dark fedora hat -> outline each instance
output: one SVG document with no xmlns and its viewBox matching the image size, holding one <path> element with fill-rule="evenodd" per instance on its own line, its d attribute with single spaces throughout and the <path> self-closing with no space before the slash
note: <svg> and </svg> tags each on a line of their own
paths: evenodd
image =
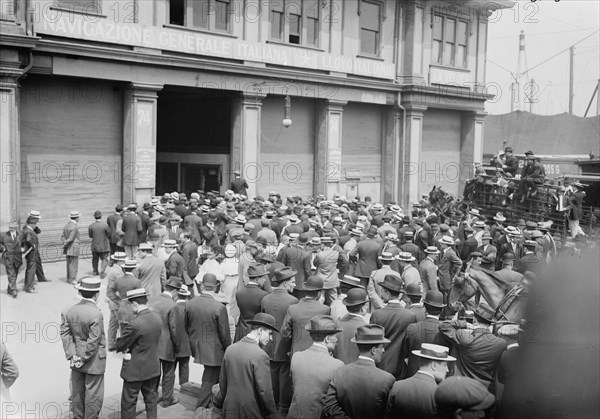
<svg viewBox="0 0 600 419">
<path fill-rule="evenodd" d="M 264 265 L 257 263 L 256 263 L 249 266 L 247 272 L 248 277 L 251 278 L 259 277 L 264 276 L 268 274 L 266 270 Z"/>
<path fill-rule="evenodd" d="M 404 281 L 400 277 L 393 275 L 387 275 L 384 277 L 384 281 L 379 285 L 388 290 L 400 293 L 404 291 Z"/>
<path fill-rule="evenodd" d="M 250 324 L 262 326 L 270 329 L 279 333 L 279 329 L 275 326 L 276 320 L 272 315 L 265 313 L 258 313 L 254 316 L 253 320 L 250 320 L 246 323 Z"/>
<path fill-rule="evenodd" d="M 354 306 L 366 303 L 368 300 L 367 294 L 365 290 L 361 288 L 353 288 L 347 291 L 347 296 L 343 299 L 342 303 L 347 306 Z"/>
<path fill-rule="evenodd" d="M 370 345 L 386 344 L 391 342 L 390 340 L 385 338 L 385 331 L 384 327 L 379 325 L 373 324 L 369 324 L 358 327 L 355 334 L 355 337 L 351 338 L 351 343 L 362 344 L 372 344 Z"/>
<path fill-rule="evenodd" d="M 279 284 L 282 282 L 292 278 L 297 274 L 297 272 L 291 269 L 293 268 L 286 266 L 285 267 L 275 270 L 273 279 L 272 277 L 271 279 L 271 283 L 274 284 Z"/>
<path fill-rule="evenodd" d="M 432 290 L 431 290 L 426 293 L 423 303 L 429 306 L 434 307 L 441 308 L 445 307 L 443 300 L 444 299 L 443 295 L 440 291 Z"/>
<path fill-rule="evenodd" d="M 324 283 L 323 279 L 320 277 L 316 275 L 310 275 L 302 285 L 302 290 L 307 291 L 319 291 L 323 289 Z"/>
<path fill-rule="evenodd" d="M 409 296 L 421 296 L 422 294 L 419 284 L 415 282 L 411 283 L 406 286 L 406 294 Z"/>
<path fill-rule="evenodd" d="M 335 334 L 341 332 L 341 330 L 339 326 L 334 320 L 331 316 L 325 315 L 316 315 L 310 319 L 310 321 L 305 324 L 305 330 L 309 331 L 312 334 L 320 334 L 324 335 Z"/>
</svg>

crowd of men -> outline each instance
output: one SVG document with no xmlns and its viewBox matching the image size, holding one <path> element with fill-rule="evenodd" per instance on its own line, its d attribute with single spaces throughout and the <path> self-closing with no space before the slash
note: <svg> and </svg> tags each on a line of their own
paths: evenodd
<svg viewBox="0 0 600 419">
<path fill-rule="evenodd" d="M 101 211 L 94 212 L 95 222 L 89 226 L 94 276 L 77 279 L 79 248 L 79 212 L 73 210 L 62 236 L 68 279 L 81 294 L 81 302 L 62 311 L 61 338 L 71 369 L 71 401 L 74 418 L 97 418 L 103 403 L 106 351 L 123 353 L 121 418 L 134 418 L 138 393 L 142 391 L 148 418 L 156 418 L 159 401 L 165 407 L 178 403 L 173 391 L 177 376 L 180 386 L 189 381 L 189 360 L 204 366 L 197 408 L 210 409 L 230 418 L 280 417 L 299 418 L 339 417 L 368 418 L 395 417 L 458 417 L 462 414 L 491 417 L 502 396 L 502 385 L 515 368 L 513 352 L 518 350 L 520 324 L 495 322 L 493 310 L 483 302 L 460 317 L 448 310 L 449 292 L 457 278 L 470 268 L 505 274 L 518 285 L 542 276 L 546 265 L 567 252 L 550 232 L 549 223 L 520 220 L 511 226 L 500 212 L 489 219 L 475 207 L 444 221 L 417 202 L 406 212 L 398 205 L 346 199 L 336 194 L 332 200 L 281 196 L 275 192 L 250 199 L 244 195 L 245 182 L 239 178 L 226 193 L 167 193 L 142 205 L 117 206 L 104 222 Z M 39 212 L 31 211 L 23 229 L 12 223 L 0 242 L 9 278 L 8 293 L 16 297 L 16 275 L 23 256 L 26 264 L 25 291 L 35 292 L 35 275 L 45 281 L 37 244 Z M 104 318 L 97 306 L 103 279 L 110 311 L 106 338 Z M 570 253 L 580 250 L 576 242 Z"/>
</svg>

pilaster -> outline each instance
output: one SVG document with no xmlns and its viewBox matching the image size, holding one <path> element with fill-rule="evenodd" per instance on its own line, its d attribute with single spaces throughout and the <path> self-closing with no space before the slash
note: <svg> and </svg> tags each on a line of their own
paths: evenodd
<svg viewBox="0 0 600 419">
<path fill-rule="evenodd" d="M 342 169 L 342 133 L 343 111 L 346 101 L 334 100 L 325 100 L 318 103 L 317 112 L 317 122 L 315 151 L 314 190 L 315 195 L 323 194 L 329 198 L 335 193 L 341 193 Z"/>
</svg>

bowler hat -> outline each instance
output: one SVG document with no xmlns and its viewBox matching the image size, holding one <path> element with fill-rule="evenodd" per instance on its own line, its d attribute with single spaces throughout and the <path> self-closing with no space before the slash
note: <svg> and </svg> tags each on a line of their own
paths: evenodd
<svg viewBox="0 0 600 419">
<path fill-rule="evenodd" d="M 257 240 L 256 238 L 255 243 L 262 245 L 264 247 L 266 247 L 268 244 L 268 242 L 266 238 L 262 236 L 261 237 L 257 237 Z"/>
<path fill-rule="evenodd" d="M 430 359 L 441 361 L 448 361 L 446 362 L 456 361 L 456 358 L 449 355 L 449 348 L 444 346 L 428 343 L 421 343 L 421 350 L 412 350 L 413 354 L 420 357 Z"/>
<path fill-rule="evenodd" d="M 356 331 L 355 336 L 351 340 L 352 343 L 361 344 L 369 344 L 374 345 L 383 344 L 387 344 L 391 342 L 390 340 L 385 338 L 385 331 L 384 327 L 379 325 L 373 324 L 366 324 L 368 325 L 359 326 Z"/>
<path fill-rule="evenodd" d="M 424 304 L 432 307 L 441 308 L 445 307 L 443 294 L 439 291 L 433 290 L 431 290 L 426 293 L 425 298 L 423 302 Z"/>
<path fill-rule="evenodd" d="M 216 287 L 219 283 L 217 279 L 216 275 L 215 275 L 211 273 L 207 273 L 205 274 L 204 274 L 201 281 L 202 285 L 210 287 Z"/>
<path fill-rule="evenodd" d="M 382 287 L 388 290 L 399 293 L 404 292 L 404 282 L 399 276 L 393 275 L 387 274 L 389 275 L 385 275 L 384 280 L 380 285 Z"/>
<path fill-rule="evenodd" d="M 352 288 L 347 292 L 347 296 L 342 300 L 342 303 L 347 306 L 354 306 L 362 304 L 368 302 L 368 298 L 366 292 L 363 288 Z"/>
<path fill-rule="evenodd" d="M 249 324 L 262 326 L 272 330 L 279 333 L 279 329 L 276 326 L 276 319 L 272 315 L 265 313 L 258 313 L 254 316 L 253 320 L 249 320 L 247 323 Z"/>
<path fill-rule="evenodd" d="M 100 290 L 101 286 L 101 280 L 100 278 L 92 277 L 85 277 L 81 279 L 79 283 L 75 285 L 75 288 L 82 291 L 88 291 L 95 292 Z"/>
<path fill-rule="evenodd" d="M 352 287 L 361 288 L 365 289 L 363 285 L 361 285 L 360 279 L 349 275 L 344 275 L 344 277 L 339 281 L 345 284 L 349 285 Z"/>
<path fill-rule="evenodd" d="M 310 319 L 310 321 L 305 324 L 305 330 L 312 334 L 317 334 L 326 335 L 335 334 L 341 332 L 341 330 L 339 326 L 334 320 L 331 316 L 325 315 L 316 315 Z"/>
<path fill-rule="evenodd" d="M 307 291 L 319 291 L 323 289 L 324 283 L 323 279 L 320 277 L 316 275 L 310 275 L 302 285 L 302 290 Z"/>
<path fill-rule="evenodd" d="M 100 210 L 96 210 L 93 215 L 95 219 L 99 219 L 102 218 L 102 212 Z"/>
<path fill-rule="evenodd" d="M 139 288 L 127 291 L 125 297 L 122 299 L 127 300 L 143 296 L 147 296 L 151 295 L 147 292 L 146 292 L 145 288 Z"/>
<path fill-rule="evenodd" d="M 515 260 L 514 254 L 509 252 L 502 254 L 501 261 L 504 262 L 511 262 Z"/>
<path fill-rule="evenodd" d="M 182 283 L 183 283 L 183 279 L 179 277 L 173 276 L 172 275 L 164 285 L 166 287 L 175 288 L 173 289 L 178 289 L 180 288 Z"/>
<path fill-rule="evenodd" d="M 247 274 L 249 278 L 253 278 L 260 277 L 267 275 L 267 272 L 264 265 L 257 263 L 250 265 L 247 270 Z"/>
<path fill-rule="evenodd" d="M 409 296 L 421 296 L 422 294 L 419 284 L 415 282 L 411 283 L 406 286 L 406 294 Z"/>
<path fill-rule="evenodd" d="M 462 409 L 466 411 L 470 411 L 485 410 L 494 404 L 495 398 L 480 381 L 472 378 L 460 376 L 452 376 L 445 379 L 438 385 L 434 394 L 435 405 L 441 410 L 451 410 Z"/>
<path fill-rule="evenodd" d="M 272 284 L 279 284 L 282 282 L 292 278 L 297 274 L 297 272 L 291 269 L 293 268 L 287 266 L 279 269 L 274 272 L 274 277 L 270 279 Z"/>
<path fill-rule="evenodd" d="M 483 254 L 479 252 L 475 251 L 476 252 L 473 252 L 469 255 L 471 259 L 477 257 L 483 257 Z"/>
</svg>

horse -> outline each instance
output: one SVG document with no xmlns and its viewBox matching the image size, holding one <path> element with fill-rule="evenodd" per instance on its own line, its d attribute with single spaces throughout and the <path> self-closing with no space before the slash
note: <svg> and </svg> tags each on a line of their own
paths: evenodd
<svg viewBox="0 0 600 419">
<path fill-rule="evenodd" d="M 452 217 L 449 211 L 452 206 L 453 200 L 454 202 L 454 197 L 447 192 L 441 189 L 443 187 L 436 187 L 435 184 L 429 194 L 429 209 L 434 212 L 440 216 L 440 222 L 444 222 L 446 219 Z"/>
</svg>

